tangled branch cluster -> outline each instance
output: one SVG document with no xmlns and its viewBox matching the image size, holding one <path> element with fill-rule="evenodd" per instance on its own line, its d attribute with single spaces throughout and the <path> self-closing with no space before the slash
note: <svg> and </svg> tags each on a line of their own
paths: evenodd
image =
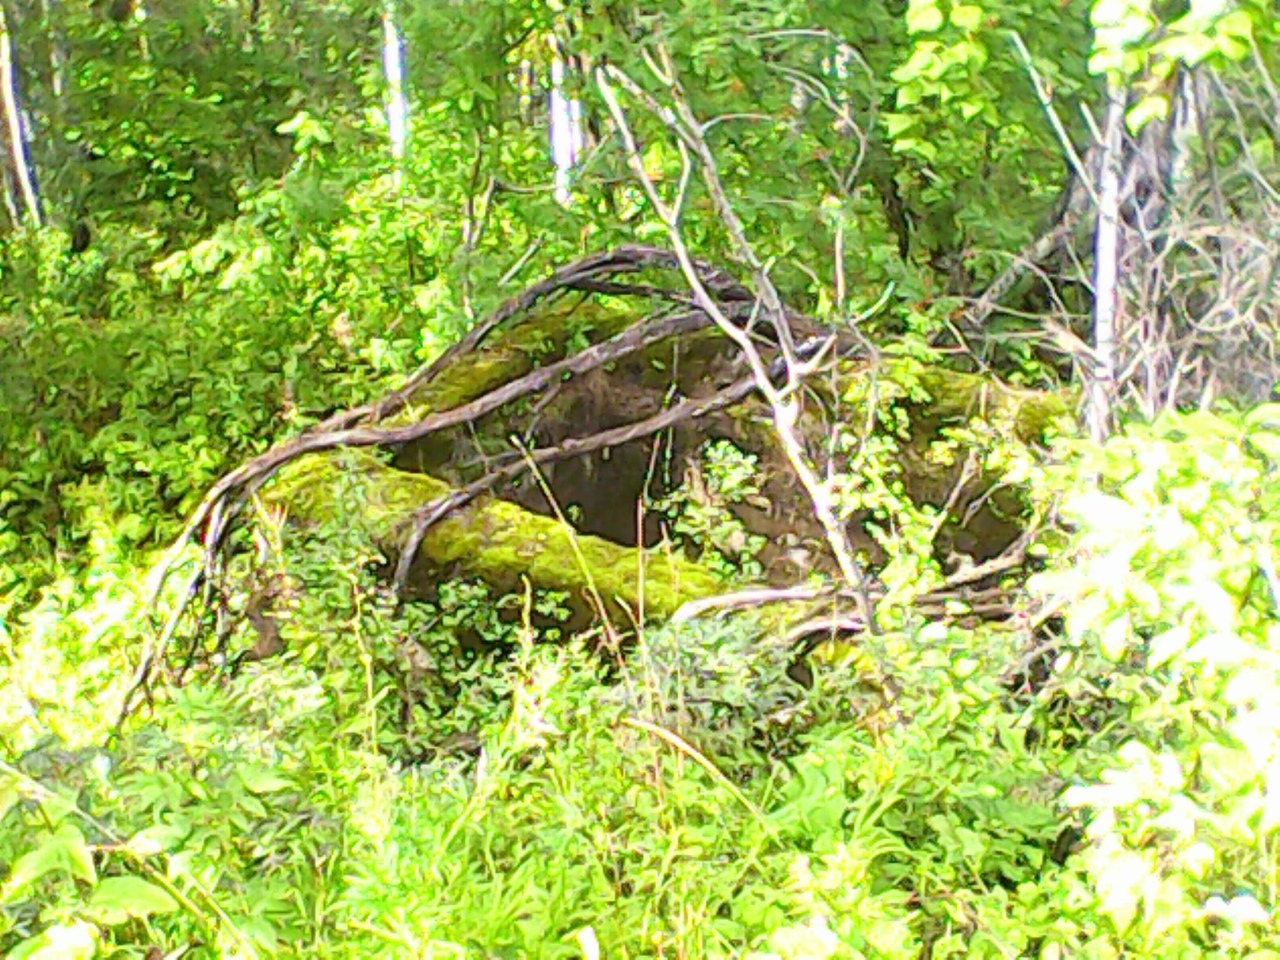
<svg viewBox="0 0 1280 960">
<path fill-rule="evenodd" d="M 231 536 L 256 493 L 285 466 L 306 456 L 342 448 L 368 447 L 391 449 L 480 419 L 486 414 L 552 388 L 568 377 L 580 376 L 657 343 L 725 322 L 756 344 L 760 335 L 753 327 L 754 296 L 728 274 L 702 261 L 688 260 L 707 304 L 717 312 L 715 321 L 687 292 L 624 279 L 647 270 L 673 270 L 681 264 L 673 252 L 650 246 L 627 246 L 574 261 L 500 305 L 455 345 L 411 375 L 399 388 L 368 404 L 338 413 L 298 436 L 278 444 L 223 476 L 207 493 L 156 572 L 152 593 L 153 605 L 192 543 L 200 543 L 201 556 L 155 642 L 145 652 L 121 717 L 131 712 L 166 653 L 185 615 L 220 609 Z M 642 319 L 610 338 L 535 369 L 455 408 L 431 411 L 410 423 L 393 423 L 412 398 L 466 356 L 482 348 L 496 334 L 527 317 L 532 310 L 574 293 L 637 297 L 666 303 L 666 310 L 643 311 Z M 681 399 L 655 414 L 587 436 L 572 437 L 550 447 L 512 453 L 497 459 L 483 477 L 417 509 L 410 518 L 397 566 L 396 585 L 402 587 L 423 537 L 438 521 L 524 471 L 643 438 L 740 401 L 760 386 L 755 376 L 748 375 L 707 396 Z M 830 338 L 816 338 L 792 347 L 790 355 L 802 363 L 830 349 Z M 786 359 L 781 356 L 764 366 L 766 384 L 784 378 Z"/>
</svg>

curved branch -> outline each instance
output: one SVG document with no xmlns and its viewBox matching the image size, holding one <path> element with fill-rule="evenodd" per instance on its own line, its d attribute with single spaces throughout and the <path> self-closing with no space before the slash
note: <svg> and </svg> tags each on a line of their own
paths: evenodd
<svg viewBox="0 0 1280 960">
<path fill-rule="evenodd" d="M 218 548 L 225 530 L 212 522 L 214 508 L 223 500 L 267 479 L 291 460 L 304 455 L 343 446 L 388 446 L 407 442 L 479 416 L 495 406 L 485 406 L 483 397 L 473 405 L 430 417 L 418 424 L 397 428 L 356 427 L 363 421 L 375 423 L 402 410 L 414 393 L 433 380 L 454 361 L 478 348 L 490 334 L 552 294 L 581 286 L 588 290 L 603 277 L 654 267 L 679 268 L 675 254 L 657 247 L 630 246 L 580 259 L 503 303 L 462 339 L 411 375 L 400 387 L 376 401 L 337 414 L 292 439 L 278 445 L 227 474 L 210 488 L 156 572 L 149 602 L 156 602 L 174 564 L 203 527 L 206 550 Z M 634 332 L 634 328 L 605 343 L 499 389 L 500 405 L 541 388 L 563 373 L 580 373 L 653 342 L 654 331 Z M 730 275 L 704 263 L 696 264 L 707 285 L 726 301 L 742 303 L 750 296 Z M 672 325 L 666 337 L 682 331 L 682 323 L 693 322 L 693 314 L 687 314 L 684 321 L 667 321 Z"/>
<path fill-rule="evenodd" d="M 285 465 L 307 455 L 347 447 L 395 447 L 474 420 L 524 397 L 550 388 L 568 376 L 579 376 L 655 343 L 711 326 L 715 320 L 700 306 L 690 305 L 688 296 L 648 284 L 620 284 L 614 277 L 653 268 L 697 272 L 719 314 L 747 324 L 753 305 L 753 296 L 727 272 L 654 246 L 628 246 L 579 259 L 504 302 L 451 348 L 407 378 L 400 387 L 373 402 L 338 414 L 229 471 L 211 487 L 166 555 L 154 570 L 149 602 L 153 608 L 186 548 L 199 537 L 202 556 L 153 644 L 149 642 L 120 715 L 121 722 L 128 716 L 139 694 L 146 691 L 155 665 L 163 660 L 182 619 L 201 595 L 210 604 L 227 543 L 245 503 Z M 502 385 L 460 406 L 432 413 L 412 423 L 380 427 L 380 422 L 405 408 L 415 394 L 456 361 L 479 348 L 489 336 L 541 302 L 574 289 L 587 293 L 653 297 L 686 307 L 678 313 L 646 318 L 608 339 Z M 686 402 L 645 421 L 589 438 L 575 439 L 535 455 L 534 463 L 554 462 L 639 437 L 734 402 L 752 389 L 741 383 L 708 399 Z M 448 496 L 442 503 L 430 505 L 431 523 L 526 467 L 522 462 L 504 465 L 496 473 Z M 414 518 L 417 545 L 429 524 L 422 510 Z"/>
<path fill-rule="evenodd" d="M 512 479 L 531 467 L 577 457 L 644 438 L 676 424 L 720 410 L 746 397 L 756 388 L 755 378 L 748 376 L 706 398 L 685 400 L 648 418 L 582 438 L 571 438 L 554 447 L 532 451 L 527 459 L 516 460 L 422 508 L 413 515 L 411 530 L 397 564 L 395 584 L 398 591 L 403 588 L 422 540 L 431 527 L 446 516 L 506 480 Z"/>
</svg>

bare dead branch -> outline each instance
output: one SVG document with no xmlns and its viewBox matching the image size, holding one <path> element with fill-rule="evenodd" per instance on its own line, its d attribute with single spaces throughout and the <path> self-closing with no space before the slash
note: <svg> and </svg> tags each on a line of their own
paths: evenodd
<svg viewBox="0 0 1280 960">
<path fill-rule="evenodd" d="M 596 73 L 597 85 L 609 110 L 624 147 L 630 167 L 667 230 L 668 237 L 698 303 L 722 331 L 738 347 L 772 413 L 775 431 L 788 461 L 807 494 L 846 583 L 858 594 L 861 615 L 874 630 L 874 619 L 867 587 L 867 576 L 857 560 L 846 529 L 837 516 L 832 489 L 816 472 L 796 428 L 799 416 L 799 390 L 811 368 L 797 356 L 790 325 L 775 287 L 747 240 L 744 227 L 730 203 L 702 129 L 675 82 L 674 67 L 664 48 L 658 49 L 662 65 L 654 72 L 668 83 L 672 107 L 664 107 L 631 78 L 614 66 L 599 68 Z M 774 386 L 749 332 L 730 322 L 703 284 L 679 226 L 679 209 L 663 201 L 645 167 L 633 132 L 613 86 L 615 81 L 634 95 L 663 121 L 675 137 L 687 166 L 689 152 L 695 156 L 719 216 L 729 232 L 739 260 L 750 267 L 768 319 L 777 334 L 786 381 L 782 390 Z"/>
</svg>

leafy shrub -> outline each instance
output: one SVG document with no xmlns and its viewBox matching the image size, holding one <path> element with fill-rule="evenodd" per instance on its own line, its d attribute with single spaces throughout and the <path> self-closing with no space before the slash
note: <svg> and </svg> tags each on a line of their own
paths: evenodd
<svg viewBox="0 0 1280 960">
<path fill-rule="evenodd" d="M 690 547 L 702 563 L 729 581 L 759 577 L 762 569 L 757 557 L 765 542 L 763 537 L 751 533 L 730 508 L 737 503 L 761 503 L 757 472 L 757 457 L 743 452 L 727 440 L 707 441 L 688 469 L 679 486 L 654 506 L 671 521 L 671 533 L 675 542 Z"/>
<path fill-rule="evenodd" d="M 1102 689 L 1124 712 L 1105 742 L 1119 744 L 1099 778 L 1068 790 L 1066 801 L 1090 813 L 1089 846 L 1083 857 L 1104 922 L 1118 940 L 1145 955 L 1197 955 L 1201 952 L 1277 949 L 1270 917 L 1276 906 L 1277 752 L 1280 747 L 1280 585 L 1275 572 L 1280 539 L 1280 407 L 1273 403 L 1244 414 L 1166 416 L 1151 427 L 1134 427 L 1099 451 L 1078 448 L 1068 472 L 1075 480 L 1063 511 L 1077 529 L 1072 544 L 1040 585 L 1065 599 L 1066 634 L 1054 668 L 1052 690 L 1086 699 Z"/>
</svg>

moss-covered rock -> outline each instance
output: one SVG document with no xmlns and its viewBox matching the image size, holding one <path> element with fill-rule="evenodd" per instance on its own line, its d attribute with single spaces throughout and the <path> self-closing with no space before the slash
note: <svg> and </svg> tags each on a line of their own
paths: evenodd
<svg viewBox="0 0 1280 960">
<path fill-rule="evenodd" d="M 876 402 L 881 408 L 886 404 L 903 405 L 911 411 L 913 424 L 923 427 L 919 432 L 922 439 L 938 427 L 976 420 L 983 421 L 1024 443 L 1037 443 L 1047 438 L 1059 422 L 1072 420 L 1075 397 L 1068 391 L 1053 392 L 1013 387 L 987 376 L 959 371 L 906 356 L 891 356 L 882 360 L 875 370 L 850 364 L 845 367 L 846 381 L 850 386 L 845 398 L 855 406 L 855 419 L 863 416 L 874 385 Z"/>
<path fill-rule="evenodd" d="M 1065 392 L 1050 392 L 1010 387 L 978 374 L 965 373 L 934 366 L 917 366 L 916 371 L 920 384 L 928 395 L 927 412 L 928 418 L 943 422 L 979 418 L 997 427 L 1008 427 L 1016 438 L 1024 443 L 1034 443 L 1043 440 L 1057 421 L 1072 418 L 1074 399 Z"/>
</svg>

